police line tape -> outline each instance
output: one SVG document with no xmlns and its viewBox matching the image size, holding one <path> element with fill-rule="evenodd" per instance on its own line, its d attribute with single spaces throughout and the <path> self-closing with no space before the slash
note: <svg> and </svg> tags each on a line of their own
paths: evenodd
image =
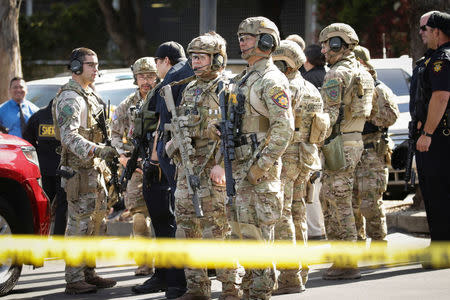
<svg viewBox="0 0 450 300">
<path fill-rule="evenodd" d="M 386 264 L 427 261 L 436 267 L 450 267 L 450 243 L 434 243 L 426 248 L 398 246 L 388 246 L 384 243 L 374 242 L 368 247 L 365 242 L 309 242 L 308 246 L 300 245 L 294 245 L 290 242 L 280 241 L 273 243 L 246 240 L 242 241 L 157 239 L 92 237 L 46 237 L 19 235 L 0 236 L 0 263 L 15 263 L 42 266 L 45 258 L 57 257 L 65 260 L 66 264 L 75 266 L 83 263 L 94 267 L 96 259 L 120 261 L 127 260 L 135 260 L 138 265 L 147 264 L 159 267 L 226 268 L 233 268 L 239 264 L 245 267 L 254 268 L 261 268 L 269 266 L 275 263 L 280 268 L 298 268 L 299 264 L 310 265 L 332 262 L 340 266 L 358 263 Z"/>
</svg>

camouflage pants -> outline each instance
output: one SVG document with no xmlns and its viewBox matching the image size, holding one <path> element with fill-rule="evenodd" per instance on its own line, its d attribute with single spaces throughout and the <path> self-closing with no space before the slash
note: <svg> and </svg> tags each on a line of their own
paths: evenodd
<svg viewBox="0 0 450 300">
<path fill-rule="evenodd" d="M 125 207 L 129 210 L 133 217 L 133 236 L 140 237 L 149 237 L 151 231 L 147 223 L 146 219 L 149 215 L 143 196 L 143 175 L 137 172 L 134 172 L 129 182 L 128 183 L 125 198 Z"/>
<path fill-rule="evenodd" d="M 352 198 L 355 168 L 361 157 L 363 149 L 363 145 L 361 140 L 357 141 L 344 141 L 344 145 L 343 149 L 345 156 L 346 166 L 340 170 L 336 171 L 331 171 L 325 167 L 322 179 L 322 186 L 320 194 L 320 200 L 322 204 L 326 231 L 327 236 L 329 240 L 341 240 L 356 241 L 357 237 L 355 221 L 352 204 Z"/>
<path fill-rule="evenodd" d="M 106 195 L 102 186 L 103 179 L 100 173 L 93 168 L 91 169 L 80 169 L 71 179 L 62 179 L 62 184 L 67 194 L 68 210 L 68 218 L 65 236 L 91 236 L 106 232 L 106 227 L 104 222 L 104 218 L 106 214 Z M 76 266 L 70 266 L 66 264 L 65 273 L 65 278 L 67 283 L 71 283 L 84 280 L 87 278 L 92 278 L 96 274 L 93 267 L 88 267 L 84 264 Z"/>
<path fill-rule="evenodd" d="M 386 165 L 384 155 L 380 156 L 374 149 L 368 149 L 363 152 L 361 159 L 356 168 L 355 173 L 355 181 L 353 191 L 353 207 L 356 223 L 356 227 L 358 235 L 358 239 L 363 240 L 368 236 L 374 240 L 385 240 L 387 232 L 386 216 L 382 198 L 383 194 L 387 190 L 388 172 Z M 364 224 L 364 217 L 365 219 L 365 227 Z"/>
<path fill-rule="evenodd" d="M 282 167 L 281 176 L 284 188 L 284 196 L 283 209 L 281 219 L 275 224 L 275 240 L 290 240 L 295 244 L 296 240 L 306 244 L 307 240 L 306 209 L 304 198 L 305 194 L 305 186 L 306 178 L 309 174 L 309 171 L 305 171 L 301 168 L 298 144 L 289 146 L 282 158 L 283 163 Z M 299 269 L 281 269 L 277 280 L 278 284 L 278 288 L 300 286 L 306 282 L 306 278 L 302 280 Z"/>
<path fill-rule="evenodd" d="M 281 163 L 279 160 L 266 174 L 263 181 L 254 186 L 247 181 L 245 171 L 242 167 L 243 164 L 237 165 L 233 165 L 233 172 L 238 183 L 237 194 L 235 201 L 231 209 L 230 218 L 234 237 L 238 237 L 242 239 L 262 240 L 270 243 L 274 241 L 274 233 L 275 225 L 281 217 L 282 209 L 283 193 L 281 190 L 281 181 L 279 180 L 281 171 Z M 249 299 L 270 299 L 275 282 L 275 270 L 271 267 L 263 269 L 247 269 L 244 277 L 242 281 L 242 289 L 249 294 Z M 228 273 L 229 278 L 225 285 L 233 284 L 237 286 L 238 271 Z"/>
<path fill-rule="evenodd" d="M 175 192 L 175 211 L 177 227 L 176 238 L 198 239 L 202 238 L 223 240 L 230 234 L 231 230 L 226 217 L 225 198 L 225 187 L 213 185 L 209 178 L 211 168 L 206 168 L 200 177 L 201 187 L 198 192 L 199 200 L 204 214 L 204 218 L 197 218 L 193 207 L 192 198 L 189 194 L 185 175 L 182 169 L 178 170 L 177 188 Z M 199 269 L 185 268 L 188 293 L 194 295 L 211 297 L 211 282 L 208 277 L 206 268 Z M 220 269 L 216 269 L 217 280 L 222 281 L 227 281 L 225 271 Z M 223 290 L 223 292 L 233 293 L 237 293 L 239 289 L 231 287 L 232 291 Z"/>
</svg>

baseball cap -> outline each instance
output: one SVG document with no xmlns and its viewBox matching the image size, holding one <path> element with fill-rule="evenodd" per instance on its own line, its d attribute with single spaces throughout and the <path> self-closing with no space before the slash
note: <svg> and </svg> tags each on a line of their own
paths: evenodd
<svg viewBox="0 0 450 300">
<path fill-rule="evenodd" d="M 164 43 L 160 45 L 156 51 L 155 56 L 155 58 L 163 58 L 167 57 L 172 60 L 177 62 L 181 59 L 186 58 L 185 52 L 182 46 L 178 43 L 173 41 L 169 41 Z"/>
<path fill-rule="evenodd" d="M 442 12 L 436 12 L 432 14 L 431 14 L 428 20 L 426 25 L 432 28 L 437 28 L 441 30 L 445 35 L 450 36 L 450 14 Z"/>
</svg>

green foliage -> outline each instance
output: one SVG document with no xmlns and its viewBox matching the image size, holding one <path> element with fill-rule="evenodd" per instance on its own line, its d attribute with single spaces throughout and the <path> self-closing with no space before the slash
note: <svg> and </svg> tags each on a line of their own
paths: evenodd
<svg viewBox="0 0 450 300">
<path fill-rule="evenodd" d="M 408 53 L 408 36 L 409 32 L 408 15 L 408 11 L 410 4 L 408 0 L 380 0 L 376 1 L 370 0 L 318 0 L 318 21 L 324 27 L 335 22 L 341 22 L 346 23 L 352 26 L 358 34 L 361 45 L 366 47 L 370 50 L 372 57 L 382 57 L 382 34 L 385 33 L 388 57 L 396 57 Z"/>
<path fill-rule="evenodd" d="M 22 60 L 49 59 L 68 59 L 71 50 L 77 47 L 83 46 L 93 49 L 100 56 L 106 55 L 107 44 L 109 39 L 105 26 L 103 15 L 98 5 L 96 0 L 79 0 L 81 1 L 67 7 L 62 3 L 56 2 L 52 5 L 50 11 L 37 13 L 29 17 L 23 16 L 19 16 L 19 26 Z"/>
</svg>

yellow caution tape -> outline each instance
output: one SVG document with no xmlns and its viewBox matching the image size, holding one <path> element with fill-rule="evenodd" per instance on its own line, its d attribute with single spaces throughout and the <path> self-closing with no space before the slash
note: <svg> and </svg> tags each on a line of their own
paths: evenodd
<svg viewBox="0 0 450 300">
<path fill-rule="evenodd" d="M 289 242 L 278 241 L 274 243 L 266 243 L 258 241 L 177 240 L 173 239 L 140 239 L 95 237 L 84 238 L 21 236 L 0 236 L 0 263 L 12 263 L 29 264 L 41 266 L 47 257 L 59 257 L 65 260 L 67 264 L 75 266 L 84 263 L 94 267 L 96 259 L 109 260 L 135 260 L 138 265 L 154 263 L 157 267 L 184 267 L 233 268 L 239 264 L 245 267 L 254 268 L 261 268 L 269 266 L 274 263 L 281 268 L 298 268 L 299 264 L 308 265 L 332 262 L 340 266 L 358 263 L 369 263 L 384 264 L 426 261 L 437 267 L 450 267 L 450 243 L 434 243 L 430 246 L 425 248 L 398 246 L 388 246 L 384 243 L 372 242 L 371 246 L 367 247 L 365 242 L 310 242 L 308 246 L 294 245 Z"/>
</svg>

